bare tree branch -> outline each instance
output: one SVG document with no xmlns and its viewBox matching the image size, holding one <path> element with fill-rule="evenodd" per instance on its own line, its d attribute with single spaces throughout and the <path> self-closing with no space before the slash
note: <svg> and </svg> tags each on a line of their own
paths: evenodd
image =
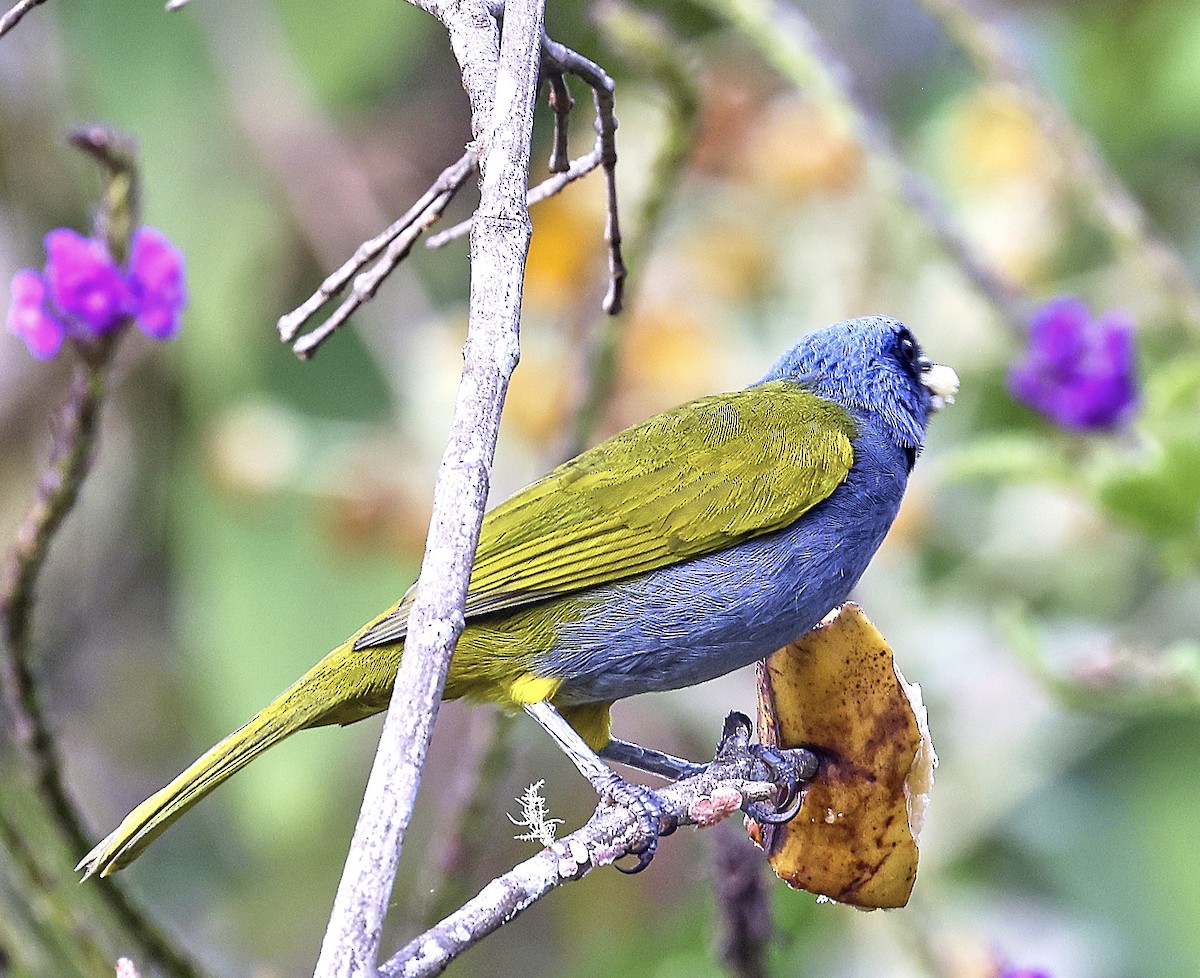
<svg viewBox="0 0 1200 978">
<path fill-rule="evenodd" d="M 527 206 L 548 198 L 600 166 L 605 170 L 607 205 L 605 238 L 609 251 L 609 288 L 602 307 L 611 314 L 619 312 L 623 303 L 623 284 L 627 271 L 622 256 L 615 177 L 616 151 L 615 147 L 614 82 L 600 66 L 544 35 L 541 42 L 540 79 L 549 85 L 551 107 L 555 114 L 555 141 L 548 167 L 553 175 L 528 191 Z M 413 207 L 380 235 L 362 244 L 351 258 L 325 280 L 311 297 L 278 320 L 280 337 L 302 358 L 307 358 L 363 304 L 367 301 L 410 251 L 417 239 L 442 216 L 443 212 L 478 163 L 478 148 L 472 143 L 458 162 L 446 168 Z M 597 140 L 593 151 L 571 162 L 567 152 L 567 120 L 574 102 L 564 82 L 567 72 L 581 78 L 592 88 L 596 110 Z M 352 292 L 325 321 L 297 339 L 300 329 L 317 314 L 324 304 L 344 289 L 353 280 Z M 428 239 L 427 247 L 438 248 L 467 234 L 473 226 L 474 216 Z M 502 18 L 503 6 L 494 2 L 488 6 L 493 17 Z M 434 4 L 416 3 L 427 10 Z"/>
<path fill-rule="evenodd" d="M 280 318 L 278 327 L 281 338 L 287 343 L 295 340 L 293 348 L 297 355 L 306 359 L 365 302 L 372 298 L 383 281 L 409 253 L 414 243 L 425 230 L 440 218 L 446 207 L 476 168 L 479 159 L 475 149 L 471 146 L 457 162 L 443 170 L 435 182 L 408 212 L 377 236 L 360 245 L 351 258 L 327 278 L 313 295 L 293 311 Z M 300 338 L 295 338 L 302 325 L 314 315 L 325 302 L 342 291 L 353 277 L 352 292 L 324 322 Z"/>
<path fill-rule="evenodd" d="M 444 4 L 417 1 L 446 25 L 471 103 L 473 126 L 480 154 L 481 198 L 472 241 L 472 278 L 464 371 L 434 495 L 433 514 L 403 657 L 379 748 L 317 966 L 318 978 L 375 974 L 381 928 L 453 650 L 464 623 L 463 610 L 472 560 L 483 516 L 503 399 L 519 352 L 519 323 L 524 267 L 531 231 L 526 200 L 530 139 L 543 27 L 543 0 L 512 0 L 506 10 L 503 37 L 483 2 Z"/>
<path fill-rule="evenodd" d="M 42 4 L 46 0 L 20 0 L 0 17 L 0 39 L 11 30 L 34 8 Z"/>
<path fill-rule="evenodd" d="M 592 870 L 632 854 L 641 836 L 637 818 L 628 808 L 602 804 L 585 825 L 486 885 L 475 897 L 400 950 L 379 969 L 383 978 L 427 978 L 441 973 L 459 955 L 563 883 L 584 878 Z M 749 723 L 726 727 L 731 732 L 718 749 L 717 758 L 699 774 L 655 790 L 667 819 L 678 825 L 714 826 L 747 805 L 772 799 L 780 788 L 772 781 L 773 773 L 753 750 L 749 742 Z M 815 768 L 815 757 L 804 750 L 796 752 L 809 772 Z"/>
</svg>

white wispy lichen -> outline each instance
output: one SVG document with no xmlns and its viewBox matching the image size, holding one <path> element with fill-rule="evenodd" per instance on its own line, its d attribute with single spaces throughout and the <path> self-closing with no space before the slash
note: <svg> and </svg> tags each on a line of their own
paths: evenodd
<svg viewBox="0 0 1200 978">
<path fill-rule="evenodd" d="M 543 779 L 528 786 L 520 797 L 515 799 L 521 807 L 521 815 L 519 819 L 508 814 L 509 820 L 516 826 L 526 828 L 530 831 L 514 836 L 519 841 L 539 842 L 544 846 L 550 846 L 555 840 L 557 827 L 563 823 L 562 819 L 548 817 L 547 803 L 540 793 L 545 783 Z"/>
</svg>

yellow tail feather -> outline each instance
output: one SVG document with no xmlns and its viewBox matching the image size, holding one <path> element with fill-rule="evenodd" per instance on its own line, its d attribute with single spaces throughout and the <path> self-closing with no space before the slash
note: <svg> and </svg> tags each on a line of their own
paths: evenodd
<svg viewBox="0 0 1200 978">
<path fill-rule="evenodd" d="M 351 723 L 385 708 L 402 647 L 396 645 L 394 657 L 381 649 L 372 650 L 373 669 L 347 669 L 347 658 L 366 659 L 347 645 L 332 652 L 246 724 L 216 744 L 166 786 L 141 803 L 123 819 L 120 825 L 83 858 L 76 868 L 84 872 L 84 879 L 94 875 L 106 876 L 128 865 L 160 834 L 202 798 L 260 754 L 298 730 L 333 723 Z M 372 681 L 377 673 L 380 682 Z"/>
</svg>

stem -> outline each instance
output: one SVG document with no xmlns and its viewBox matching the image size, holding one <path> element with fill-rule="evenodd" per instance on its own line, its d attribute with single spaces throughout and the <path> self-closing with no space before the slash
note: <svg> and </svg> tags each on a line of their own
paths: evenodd
<svg viewBox="0 0 1200 978">
<path fill-rule="evenodd" d="M 1028 301 L 975 249 L 928 181 L 903 161 L 884 119 L 869 111 L 850 89 L 848 70 L 836 58 L 798 7 L 776 0 L 699 0 L 701 6 L 710 10 L 755 45 L 766 61 L 781 75 L 810 93 L 813 99 L 823 105 L 870 155 L 885 165 L 898 190 L 933 235 L 943 252 L 952 259 L 980 294 L 996 309 L 1012 332 L 1025 335 Z"/>
<path fill-rule="evenodd" d="M 83 821 L 64 784 L 60 757 L 41 703 L 31 663 L 31 626 L 37 583 L 54 536 L 74 506 L 91 467 L 112 356 L 120 336 L 119 331 L 95 341 L 72 344 L 79 356 L 64 403 L 54 420 L 50 458 L 40 478 L 35 497 L 7 555 L 0 584 L 0 626 L 4 638 L 0 659 L 0 676 L 9 737 L 17 747 L 33 778 L 33 793 L 48 812 L 50 825 L 69 852 L 76 856 L 91 848 Z M 133 142 L 99 125 L 72 132 L 70 142 L 97 160 L 106 170 L 104 197 L 96 219 L 97 234 L 105 240 L 113 257 L 124 256 L 137 223 L 138 183 Z M 99 898 L 123 929 L 122 940 L 132 937 L 167 972 L 180 978 L 198 978 L 203 972 L 110 880 L 98 886 Z M 56 896 L 69 913 L 75 901 Z M 6 796 L 0 798 L 0 809 L 8 803 Z"/>
<path fill-rule="evenodd" d="M 30 627 L 37 582 L 52 537 L 75 504 L 81 485 L 89 470 L 105 383 L 104 368 L 81 363 L 76 367 L 66 400 L 57 417 L 49 464 L 42 475 L 34 501 L 20 527 L 6 561 L 0 596 L 0 609 L 5 641 L 0 668 L 11 740 L 21 748 L 34 775 L 38 792 L 49 806 L 60 829 L 74 851 L 83 852 L 89 847 L 77 814 L 63 787 L 60 760 L 42 709 L 30 662 Z"/>
</svg>

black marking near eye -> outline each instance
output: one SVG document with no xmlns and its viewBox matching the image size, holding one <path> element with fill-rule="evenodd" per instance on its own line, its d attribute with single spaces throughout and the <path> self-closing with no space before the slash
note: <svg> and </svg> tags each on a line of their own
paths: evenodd
<svg viewBox="0 0 1200 978">
<path fill-rule="evenodd" d="M 906 328 L 902 328 L 897 335 L 895 348 L 897 356 L 903 365 L 916 374 L 920 374 L 923 369 L 927 369 L 928 360 L 923 355 L 920 347 L 912 333 Z"/>
</svg>

